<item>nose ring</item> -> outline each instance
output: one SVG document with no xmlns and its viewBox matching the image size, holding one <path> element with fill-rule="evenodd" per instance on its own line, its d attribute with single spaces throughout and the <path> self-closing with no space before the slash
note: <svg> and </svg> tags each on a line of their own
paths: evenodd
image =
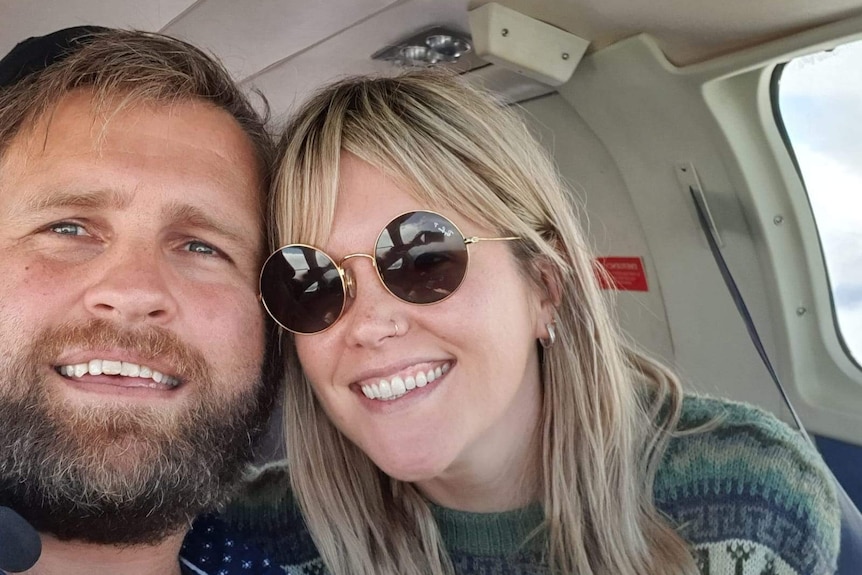
<svg viewBox="0 0 862 575">
<path fill-rule="evenodd" d="M 394 332 L 393 337 L 397 337 L 399 333 L 399 328 L 397 322 L 393 319 L 391 320 L 394 326 Z"/>
</svg>

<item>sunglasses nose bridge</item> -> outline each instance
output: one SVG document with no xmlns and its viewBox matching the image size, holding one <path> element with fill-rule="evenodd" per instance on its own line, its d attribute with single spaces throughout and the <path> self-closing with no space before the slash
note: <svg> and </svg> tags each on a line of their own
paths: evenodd
<svg viewBox="0 0 862 575">
<path fill-rule="evenodd" d="M 355 281 L 354 274 L 348 269 L 344 268 L 340 268 L 341 273 L 345 287 L 345 291 L 346 295 L 349 299 L 355 299 Z"/>
<path fill-rule="evenodd" d="M 343 257 L 339 263 L 338 266 L 342 274 L 346 288 L 347 294 L 351 299 L 355 299 L 356 295 L 356 287 L 355 276 L 352 271 L 345 267 L 345 264 L 348 260 L 358 258 L 368 258 L 376 270 L 376 261 L 372 255 L 360 253 L 355 254 L 349 254 Z"/>
</svg>

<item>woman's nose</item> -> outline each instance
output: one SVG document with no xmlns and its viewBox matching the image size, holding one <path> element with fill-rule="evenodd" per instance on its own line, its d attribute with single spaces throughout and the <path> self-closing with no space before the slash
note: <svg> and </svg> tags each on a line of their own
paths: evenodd
<svg viewBox="0 0 862 575">
<path fill-rule="evenodd" d="M 341 321 L 345 322 L 345 326 L 347 343 L 352 346 L 372 347 L 377 346 L 396 334 L 393 327 L 394 317 L 398 312 L 398 307 L 405 304 L 393 296 L 383 284 L 372 261 L 353 261 L 345 267 L 345 280 L 347 293 L 347 306 Z M 406 329 L 406 322 L 401 321 L 397 335 L 403 335 Z"/>
</svg>

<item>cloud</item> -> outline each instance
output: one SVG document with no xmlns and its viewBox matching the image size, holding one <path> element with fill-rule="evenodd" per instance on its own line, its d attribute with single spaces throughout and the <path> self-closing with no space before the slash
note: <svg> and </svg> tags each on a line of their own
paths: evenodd
<svg viewBox="0 0 862 575">
<path fill-rule="evenodd" d="M 852 357 L 858 362 L 862 362 L 862 308 L 856 308 L 852 310 L 846 310 L 838 315 L 838 321 L 840 328 L 840 333 Z"/>
<path fill-rule="evenodd" d="M 833 295 L 836 308 L 840 310 L 844 313 L 858 307 L 862 304 L 862 284 L 855 283 L 853 284 L 839 284 L 833 286 Z"/>
<path fill-rule="evenodd" d="M 781 78 L 780 87 L 781 93 L 787 96 L 844 96 L 857 99 L 862 90 L 862 68 L 858 64 L 862 58 L 862 42 L 853 42 L 836 48 L 831 51 L 817 53 L 795 59 L 786 65 Z"/>
<path fill-rule="evenodd" d="M 789 96 L 781 94 L 779 100 L 779 110 L 795 151 L 801 145 L 810 150 L 822 153 L 850 167 L 858 169 L 862 155 L 862 97 L 862 85 L 859 92 L 854 98 L 844 94 L 795 95 Z"/>
<path fill-rule="evenodd" d="M 862 97 L 862 65 L 862 41 L 825 52 L 797 59 L 785 66 L 779 87 L 779 110 L 800 167 L 816 222 L 833 292 L 833 299 L 841 335 L 853 356 L 862 360 Z"/>
</svg>

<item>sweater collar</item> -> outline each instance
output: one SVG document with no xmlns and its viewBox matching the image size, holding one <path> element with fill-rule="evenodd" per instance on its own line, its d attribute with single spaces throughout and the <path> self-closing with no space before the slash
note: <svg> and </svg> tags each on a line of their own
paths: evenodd
<svg viewBox="0 0 862 575">
<path fill-rule="evenodd" d="M 461 511 L 445 508 L 429 502 L 430 507 L 447 549 L 452 552 L 484 556 L 493 556 L 506 555 L 527 550 L 535 550 L 541 546 L 544 539 L 541 535 L 544 516 L 541 504 L 537 503 L 519 509 L 496 513 L 480 513 Z"/>
</svg>

